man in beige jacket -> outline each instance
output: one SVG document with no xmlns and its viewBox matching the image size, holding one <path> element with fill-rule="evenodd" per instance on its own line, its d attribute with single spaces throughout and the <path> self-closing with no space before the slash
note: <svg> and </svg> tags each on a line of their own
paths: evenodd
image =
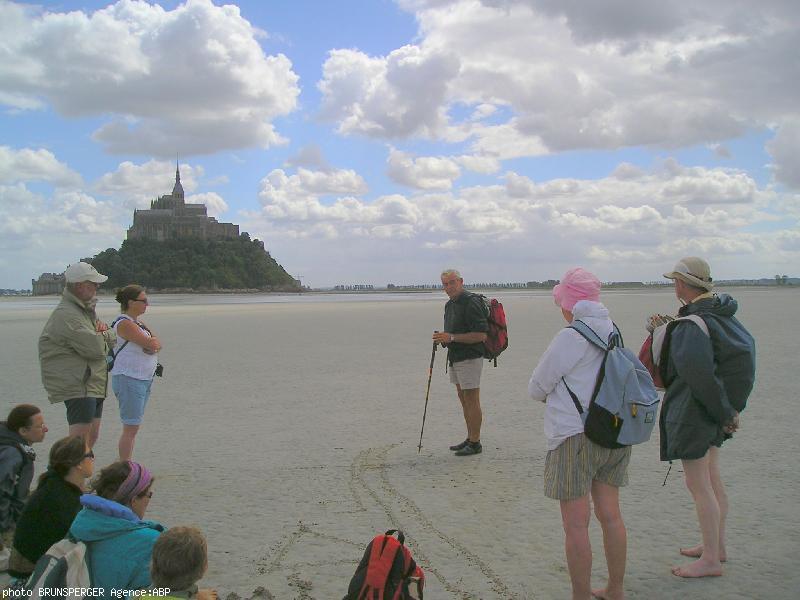
<svg viewBox="0 0 800 600">
<path fill-rule="evenodd" d="M 88 263 L 78 262 L 68 267 L 65 273 L 66 285 L 61 301 L 50 316 L 39 339 L 39 353 L 42 381 L 51 403 L 65 402 L 70 435 L 79 435 L 85 438 L 89 446 L 93 447 L 98 438 L 104 400 L 107 394 L 108 380 L 106 357 L 109 348 L 113 347 L 116 337 L 113 330 L 97 318 L 95 310 L 97 288 L 108 279 Z"/>
</svg>

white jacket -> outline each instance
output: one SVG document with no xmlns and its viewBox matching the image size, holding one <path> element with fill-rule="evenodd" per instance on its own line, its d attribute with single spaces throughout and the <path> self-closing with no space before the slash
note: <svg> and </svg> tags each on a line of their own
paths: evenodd
<svg viewBox="0 0 800 600">
<path fill-rule="evenodd" d="M 553 339 L 532 373 L 528 388 L 531 398 L 546 402 L 544 426 L 548 450 L 556 449 L 565 439 L 583 431 L 582 420 L 562 378 L 563 377 L 586 411 L 602 361 L 603 353 L 598 347 L 588 342 L 580 333 L 570 328 L 563 328 Z M 592 329 L 603 339 L 607 339 L 614 327 L 605 306 L 599 302 L 581 300 L 575 304 L 572 312 L 575 320 L 581 320 Z"/>
</svg>

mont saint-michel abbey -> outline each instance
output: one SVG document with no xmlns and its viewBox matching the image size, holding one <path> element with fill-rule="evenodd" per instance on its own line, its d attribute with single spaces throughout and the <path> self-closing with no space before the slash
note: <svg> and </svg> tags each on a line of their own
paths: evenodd
<svg viewBox="0 0 800 600">
<path fill-rule="evenodd" d="M 152 201 L 150 209 L 134 210 L 133 224 L 127 231 L 127 239 L 148 239 L 160 241 L 191 238 L 214 239 L 235 238 L 239 236 L 239 226 L 231 223 L 221 223 L 207 214 L 207 207 L 203 204 L 185 204 L 183 188 L 180 181 L 179 169 L 176 164 L 176 174 L 175 183 L 171 194 L 164 195 Z"/>
</svg>

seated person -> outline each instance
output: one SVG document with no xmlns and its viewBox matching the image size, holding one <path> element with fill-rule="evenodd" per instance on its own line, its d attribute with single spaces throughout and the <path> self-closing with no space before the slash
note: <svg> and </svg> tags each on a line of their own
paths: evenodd
<svg viewBox="0 0 800 600">
<path fill-rule="evenodd" d="M 143 520 L 153 494 L 153 477 L 149 470 L 136 462 L 120 460 L 102 469 L 92 486 L 95 493 L 83 495 L 80 501 L 84 508 L 76 516 L 69 531 L 70 536 L 87 544 L 89 573 L 94 588 L 103 588 L 103 597 L 111 598 L 111 589 L 132 591 L 150 587 L 150 563 L 153 546 L 164 528 L 156 522 Z"/>
<path fill-rule="evenodd" d="M 151 566 L 152 589 L 169 589 L 170 593 L 166 598 L 175 597 L 203 600 L 217 600 L 217 590 L 207 589 L 198 590 L 197 583 L 207 571 L 207 546 L 205 538 L 198 528 L 178 526 L 160 535 L 153 548 Z"/>
<path fill-rule="evenodd" d="M 27 498 L 34 472 L 34 462 L 36 455 L 31 445 L 43 441 L 48 430 L 44 422 L 43 415 L 38 407 L 28 404 L 22 404 L 14 407 L 9 413 L 6 421 L 0 423 L 0 550 L 3 562 L 8 560 L 15 527 Z"/>
<path fill-rule="evenodd" d="M 56 441 L 50 451 L 47 471 L 40 476 L 37 487 L 26 503 L 17 524 L 9 566 L 9 573 L 12 577 L 27 578 L 31 573 L 37 560 L 55 543 L 64 538 L 81 507 L 80 498 L 84 490 L 86 479 L 93 474 L 94 456 L 82 436 L 70 436 Z"/>
</svg>

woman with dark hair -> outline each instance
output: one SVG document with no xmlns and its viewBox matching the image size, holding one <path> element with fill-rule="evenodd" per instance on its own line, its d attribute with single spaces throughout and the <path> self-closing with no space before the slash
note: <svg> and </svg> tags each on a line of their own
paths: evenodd
<svg viewBox="0 0 800 600">
<path fill-rule="evenodd" d="M 0 568 L 5 569 L 16 524 L 20 516 L 29 492 L 34 473 L 34 463 L 36 455 L 32 445 L 43 441 L 48 430 L 44 422 L 44 417 L 39 408 L 29 404 L 21 404 L 14 407 L 9 413 L 6 421 L 0 423 L 0 564 Z"/>
<path fill-rule="evenodd" d="M 153 377 L 157 367 L 157 354 L 162 348 L 160 341 L 140 319 L 145 312 L 149 303 L 145 290 L 139 285 L 131 284 L 117 291 L 116 300 L 121 304 L 121 314 L 113 321 L 113 327 L 117 335 L 116 345 L 113 351 L 115 356 L 112 377 L 112 387 L 118 400 L 123 429 L 118 445 L 120 461 L 131 460 L 135 441 L 150 394 Z"/>
<path fill-rule="evenodd" d="M 87 544 L 89 573 L 94 588 L 104 588 L 104 597 L 110 597 L 110 590 L 137 590 L 150 586 L 151 581 L 149 568 L 153 546 L 164 528 L 156 522 L 143 520 L 152 495 L 153 476 L 148 469 L 133 461 L 121 461 L 112 464 L 102 470 L 91 486 L 95 493 L 83 495 L 80 500 L 83 508 L 75 518 L 69 530 L 70 535 Z"/>
<path fill-rule="evenodd" d="M 82 436 L 70 436 L 56 441 L 50 451 L 47 471 L 40 476 L 37 488 L 29 498 L 17 524 L 9 566 L 9 575 L 22 578 L 30 575 L 37 560 L 55 543 L 64 538 L 80 508 L 80 499 L 87 478 L 94 473 L 94 455 Z"/>
</svg>

